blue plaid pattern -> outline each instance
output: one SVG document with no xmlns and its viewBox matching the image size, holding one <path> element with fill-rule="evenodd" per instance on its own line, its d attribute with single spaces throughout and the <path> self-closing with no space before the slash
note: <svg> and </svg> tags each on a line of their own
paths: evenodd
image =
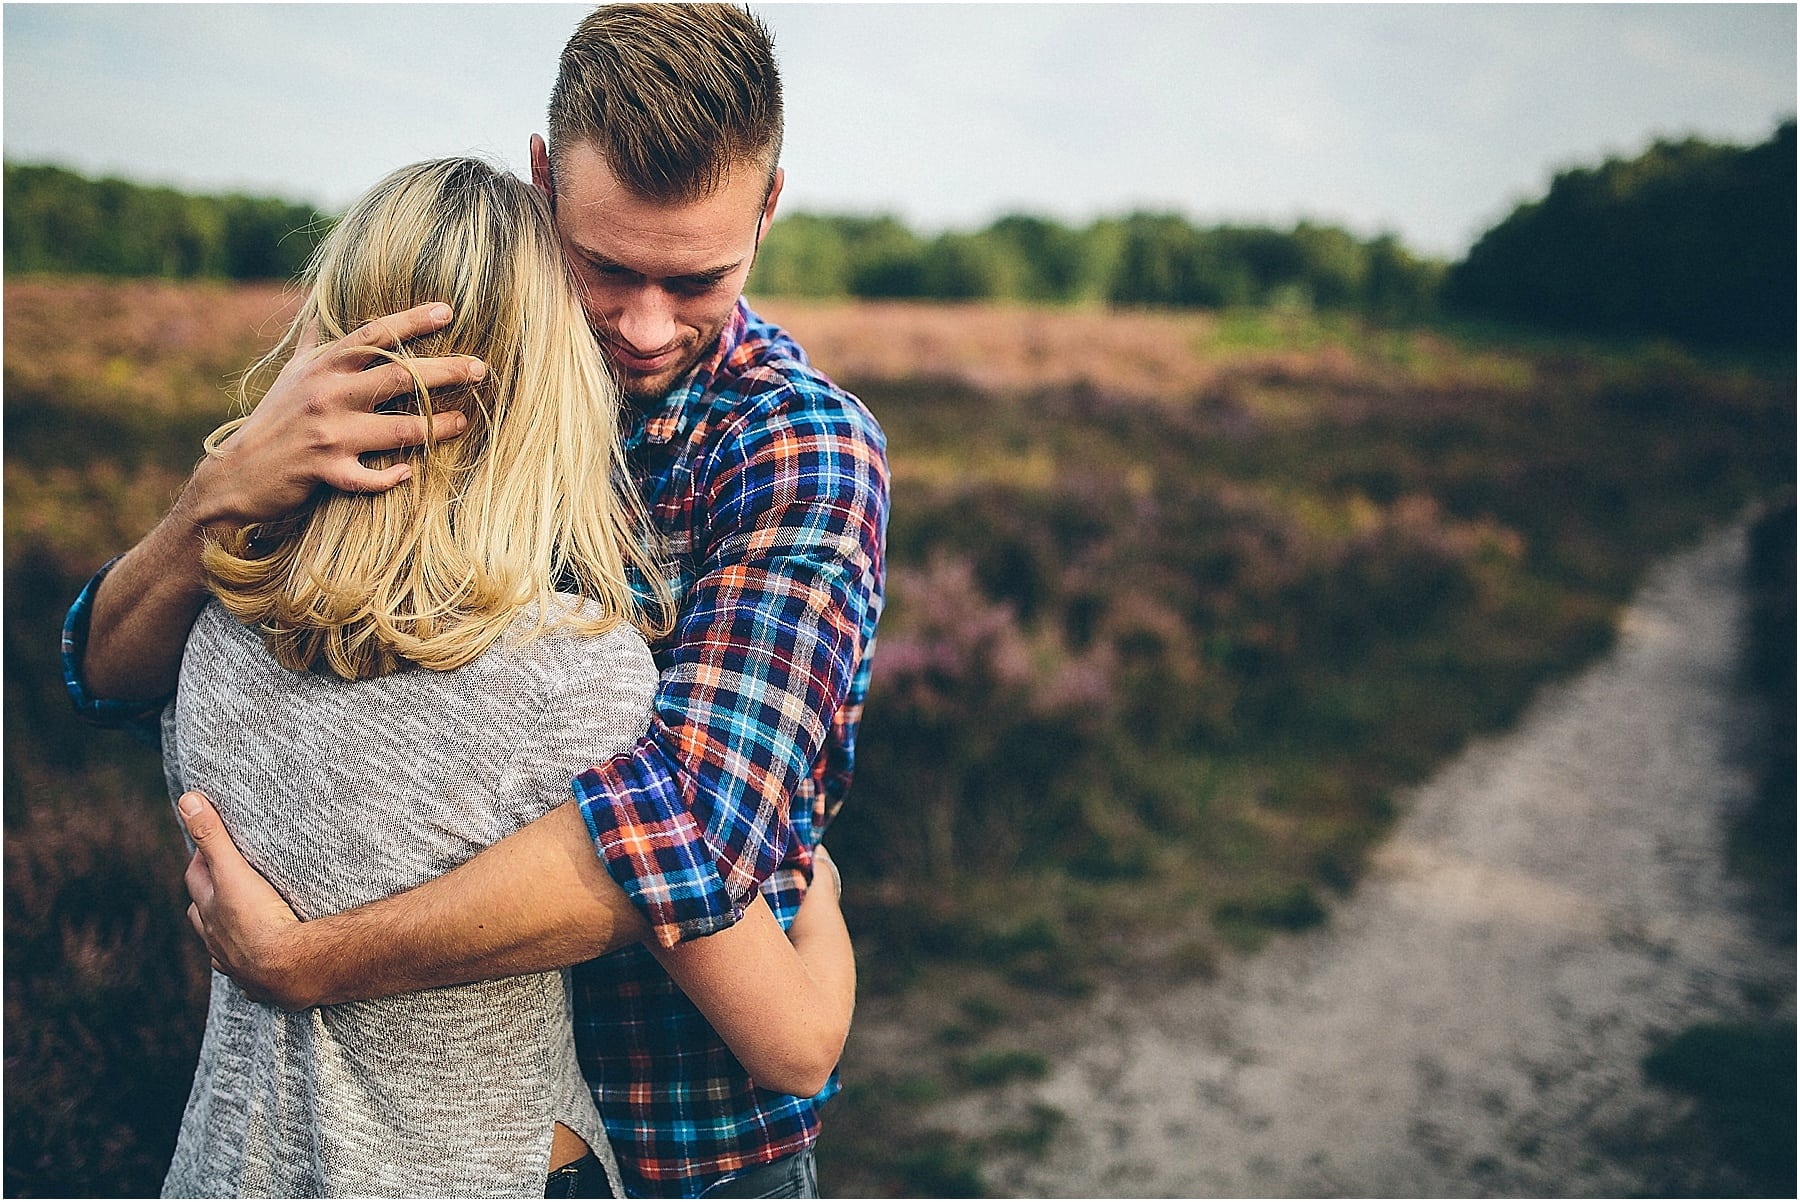
<svg viewBox="0 0 1800 1202">
<path fill-rule="evenodd" d="M 809 365 L 799 346 L 740 302 L 716 352 L 653 413 L 640 416 L 626 443 L 679 597 L 677 628 L 654 648 L 662 674 L 649 732 L 632 750 L 577 777 L 574 788 L 604 861 L 665 944 L 728 927 L 759 886 L 785 926 L 812 875 L 812 851 L 848 789 L 880 608 L 888 481 L 883 434 L 866 409 Z M 707 1023 L 643 949 L 633 947 L 582 966 L 575 973 L 578 1048 L 632 1193 L 693 1195 L 724 1176 L 810 1147 L 818 1132 L 817 1105 L 838 1090 L 836 1078 L 813 1100 L 758 1091 Z"/>
<path fill-rule="evenodd" d="M 65 618 L 61 636 L 61 657 L 65 687 L 78 714 L 95 725 L 126 729 L 150 745 L 160 747 L 160 714 L 167 701 L 166 697 L 145 701 L 122 701 L 93 696 L 82 677 L 80 667 L 85 656 L 92 606 L 101 582 L 122 555 L 104 564 L 83 588 Z"/>
</svg>

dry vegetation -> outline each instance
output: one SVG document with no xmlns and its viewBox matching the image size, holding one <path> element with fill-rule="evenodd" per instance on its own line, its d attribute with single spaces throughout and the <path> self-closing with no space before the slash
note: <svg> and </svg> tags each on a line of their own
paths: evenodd
<svg viewBox="0 0 1800 1202">
<path fill-rule="evenodd" d="M 846 380 L 942 379 L 986 395 L 1090 388 L 1137 401 L 1178 405 L 1228 380 L 1263 384 L 1270 413 L 1279 413 L 1282 388 L 1312 383 L 1347 390 L 1406 386 L 1452 389 L 1523 383 L 1529 379 L 1530 358 L 1507 349 L 1463 347 L 1430 330 L 1389 331 L 1349 317 L 1321 318 L 1296 312 L 1118 311 L 900 302 L 827 303 L 775 299 L 758 303 L 758 311 L 794 330 L 815 361 Z"/>
<path fill-rule="evenodd" d="M 1320 922 L 1392 816 L 1387 798 L 1476 732 L 1506 722 L 1538 683 L 1605 646 L 1614 609 L 1650 558 L 1755 499 L 1791 493 L 1794 457 L 1792 361 L 1767 368 L 1706 364 L 1673 350 L 1511 344 L 1290 312 L 1168 314 L 792 301 L 767 304 L 832 375 L 865 396 L 890 433 L 895 482 L 888 609 L 853 798 L 831 839 L 848 872 L 865 989 L 892 992 L 924 979 L 945 992 L 945 1059 L 899 1074 L 853 1044 L 851 1088 L 828 1114 L 831 1185 L 835 1192 L 950 1193 L 981 1190 L 968 1147 L 908 1127 L 908 1101 L 947 1089 L 986 1089 L 1044 1066 L 1005 1038 L 1012 1016 L 1078 993 L 1112 970 L 1188 976 L 1277 932 Z M 196 1052 L 205 968 L 181 922 L 180 845 L 150 749 L 76 725 L 61 695 L 55 630 L 83 579 L 157 520 L 212 426 L 231 412 L 230 379 L 273 339 L 292 299 L 275 289 L 11 278 L 6 285 L 6 921 L 7 1193 L 141 1195 L 158 1187 Z M 1061 1118 L 1047 1114 L 1017 1142 L 1049 1139 Z"/>
</svg>

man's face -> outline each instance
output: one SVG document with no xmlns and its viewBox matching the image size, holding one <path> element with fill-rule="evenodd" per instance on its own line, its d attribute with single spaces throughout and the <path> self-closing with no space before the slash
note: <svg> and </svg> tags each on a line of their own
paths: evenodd
<svg viewBox="0 0 1800 1202">
<path fill-rule="evenodd" d="M 757 247 L 772 218 L 782 179 L 779 173 L 765 200 L 766 172 L 748 161 L 732 167 L 721 187 L 695 202 L 656 202 L 636 197 L 619 182 L 600 153 L 590 142 L 567 146 L 555 165 L 554 217 L 592 328 L 630 401 L 644 408 L 658 404 L 695 363 L 711 352 L 740 295 Z M 533 180 L 548 191 L 550 168 L 541 139 L 532 138 Z"/>
</svg>

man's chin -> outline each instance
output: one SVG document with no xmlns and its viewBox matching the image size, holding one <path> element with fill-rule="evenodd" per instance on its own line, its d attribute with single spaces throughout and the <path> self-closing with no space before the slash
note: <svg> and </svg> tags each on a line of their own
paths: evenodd
<svg viewBox="0 0 1800 1202">
<path fill-rule="evenodd" d="M 609 344 L 602 338 L 602 349 L 614 372 L 626 401 L 641 411 L 653 410 L 661 406 L 671 392 L 681 384 L 708 353 L 717 346 L 720 331 L 716 329 L 708 335 L 694 340 L 685 348 L 686 352 L 676 361 L 649 372 L 634 371 L 620 361 L 620 356 L 611 352 Z"/>
<path fill-rule="evenodd" d="M 658 407 L 667 397 L 676 382 L 679 373 L 671 368 L 645 375 L 625 372 L 619 372 L 621 390 L 627 402 L 642 410 L 649 410 Z"/>
<path fill-rule="evenodd" d="M 659 407 L 669 394 L 687 375 L 701 358 L 700 353 L 689 353 L 678 361 L 649 372 L 633 371 L 619 362 L 616 356 L 608 356 L 625 399 L 639 410 L 651 410 Z"/>
</svg>

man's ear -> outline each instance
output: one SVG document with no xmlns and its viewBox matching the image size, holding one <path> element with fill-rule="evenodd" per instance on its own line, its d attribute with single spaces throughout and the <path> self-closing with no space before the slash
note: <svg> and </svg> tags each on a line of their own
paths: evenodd
<svg viewBox="0 0 1800 1202">
<path fill-rule="evenodd" d="M 758 246 L 772 223 L 780 193 L 785 181 L 785 169 L 778 167 L 774 174 L 770 190 L 765 202 L 759 224 L 757 239 Z"/>
<path fill-rule="evenodd" d="M 554 191 L 546 142 L 540 134 L 532 134 L 530 141 L 530 158 L 532 183 L 554 204 Z"/>
</svg>

